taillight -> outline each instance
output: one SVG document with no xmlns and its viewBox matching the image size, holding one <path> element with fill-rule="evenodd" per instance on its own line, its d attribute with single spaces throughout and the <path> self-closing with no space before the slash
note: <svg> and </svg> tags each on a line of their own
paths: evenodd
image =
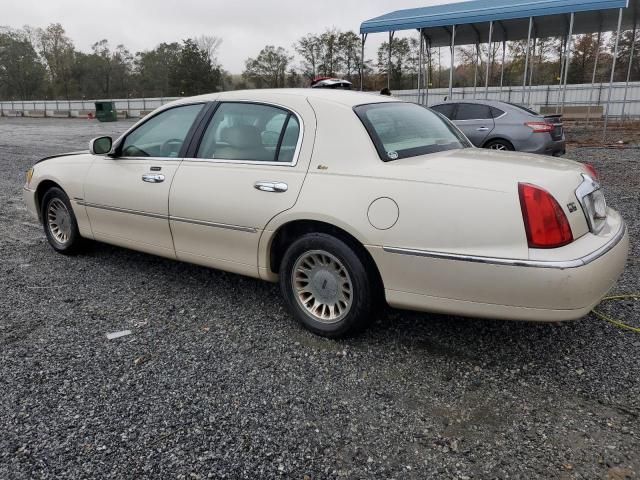
<svg viewBox="0 0 640 480">
<path fill-rule="evenodd" d="M 553 132 L 555 127 L 551 124 L 549 124 L 545 122 L 526 122 L 525 125 L 529 127 L 533 130 L 534 133 L 549 133 Z"/>
<path fill-rule="evenodd" d="M 534 248 L 553 248 L 565 245 L 573 241 L 572 231 L 567 218 L 559 204 L 549 192 L 537 186 L 519 182 L 519 194 L 522 213 L 529 247 Z"/>
<path fill-rule="evenodd" d="M 583 164 L 589 174 L 592 178 L 594 180 L 598 180 L 598 174 L 594 166 L 590 164 L 585 164 L 587 163 Z"/>
</svg>

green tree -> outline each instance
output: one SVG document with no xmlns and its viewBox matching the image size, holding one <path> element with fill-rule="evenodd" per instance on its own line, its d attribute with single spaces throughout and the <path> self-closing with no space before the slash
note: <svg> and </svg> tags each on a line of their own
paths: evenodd
<svg viewBox="0 0 640 480">
<path fill-rule="evenodd" d="M 288 65 L 293 59 L 284 48 L 269 45 L 262 49 L 256 58 L 250 58 L 245 61 L 245 70 L 243 73 L 243 77 L 249 80 L 258 88 L 280 88 L 285 86 L 286 82 L 286 73 Z"/>
<path fill-rule="evenodd" d="M 221 70 L 217 67 L 213 67 L 209 54 L 198 47 L 194 40 L 190 39 L 185 39 L 183 43 L 180 53 L 176 63 L 171 67 L 169 75 L 169 82 L 171 90 L 181 96 L 188 96 L 201 94 L 218 91 L 220 87 L 221 75 Z"/>
<path fill-rule="evenodd" d="M 29 39 L 25 36 L 24 32 L 7 30 L 0 32 L 0 98 L 27 100 L 42 96 L 44 92 L 46 70 Z"/>
<path fill-rule="evenodd" d="M 390 68 L 391 84 L 392 88 L 402 88 L 402 78 L 405 71 L 410 63 L 411 47 L 408 38 L 394 38 L 391 44 L 391 59 Z M 389 70 L 389 43 L 385 42 L 380 45 L 377 52 L 378 62 L 378 70 L 381 75 L 386 76 Z"/>
<path fill-rule="evenodd" d="M 51 96 L 54 98 L 64 98 L 69 99 L 72 92 L 73 85 L 73 67 L 75 59 L 75 49 L 73 43 L 60 23 L 50 24 L 50 25 L 43 30 L 39 30 L 37 36 L 40 49 L 40 54 L 45 61 L 51 80 Z"/>
<path fill-rule="evenodd" d="M 175 42 L 170 44 L 162 43 L 152 50 L 137 53 L 134 63 L 136 76 L 137 94 L 146 97 L 151 97 L 172 96 L 180 93 L 172 90 L 170 83 L 170 72 L 177 66 L 181 53 L 181 45 Z"/>
</svg>

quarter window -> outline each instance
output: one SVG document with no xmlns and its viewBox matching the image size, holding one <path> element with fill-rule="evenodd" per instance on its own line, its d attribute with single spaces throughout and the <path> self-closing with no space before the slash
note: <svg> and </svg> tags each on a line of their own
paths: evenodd
<svg viewBox="0 0 640 480">
<path fill-rule="evenodd" d="M 281 108 L 266 105 L 243 103 L 223 103 L 217 109 L 204 134 L 197 153 L 197 158 L 275 162 L 291 163 L 293 159 L 297 145 L 300 132 L 300 125 L 295 115 L 288 111 Z"/>
<path fill-rule="evenodd" d="M 443 115 L 450 120 L 453 119 L 453 115 L 455 108 L 455 104 L 451 103 L 447 104 L 445 104 L 437 105 L 430 108 L 434 110 Z"/>
<path fill-rule="evenodd" d="M 186 137 L 198 114 L 205 104 L 195 104 L 171 108 L 162 112 L 145 122 L 126 137 L 122 147 L 122 156 L 145 157 L 164 157 L 173 158 L 178 157 Z"/>
<path fill-rule="evenodd" d="M 460 103 L 458 106 L 455 120 L 459 121 L 464 120 L 492 119 L 493 117 L 489 106 L 480 104 Z"/>
</svg>

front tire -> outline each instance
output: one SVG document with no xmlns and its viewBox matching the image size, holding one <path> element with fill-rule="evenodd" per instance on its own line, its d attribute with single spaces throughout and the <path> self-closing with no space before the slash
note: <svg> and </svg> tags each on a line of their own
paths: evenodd
<svg viewBox="0 0 640 480">
<path fill-rule="evenodd" d="M 321 336 L 336 338 L 357 332 L 369 323 L 372 315 L 373 297 L 372 281 L 368 274 L 364 259 L 352 248 L 341 240 L 325 233 L 311 233 L 303 236 L 291 244 L 284 255 L 280 270 L 280 287 L 288 308 L 296 319 L 307 329 Z"/>
<path fill-rule="evenodd" d="M 60 253 L 68 255 L 74 254 L 78 252 L 82 244 L 82 237 L 80 236 L 76 218 L 73 211 L 69 198 L 64 191 L 57 187 L 51 187 L 44 195 L 41 204 L 41 216 L 45 234 L 49 243 L 53 249 Z"/>
</svg>

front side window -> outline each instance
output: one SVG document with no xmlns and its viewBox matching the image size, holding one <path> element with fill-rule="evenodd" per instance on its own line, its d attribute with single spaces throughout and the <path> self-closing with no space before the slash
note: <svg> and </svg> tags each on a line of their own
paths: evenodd
<svg viewBox="0 0 640 480">
<path fill-rule="evenodd" d="M 244 103 L 223 103 L 217 109 L 204 134 L 197 153 L 197 158 L 254 161 L 277 162 L 288 163 L 292 162 L 297 145 L 300 132 L 300 127 L 297 117 L 290 112 L 281 108 L 267 105 Z"/>
<path fill-rule="evenodd" d="M 384 161 L 388 161 L 455 149 L 466 148 L 471 146 L 464 136 L 452 125 L 439 115 L 424 107 L 415 104 L 399 102 L 387 102 L 357 106 L 353 109 L 363 123 L 374 143 L 380 157 Z"/>
<path fill-rule="evenodd" d="M 154 116 L 132 132 L 126 137 L 122 146 L 122 155 L 132 157 L 161 157 L 174 158 L 178 156 L 188 133 L 196 118 L 205 104 L 195 104 L 171 108 Z"/>
<path fill-rule="evenodd" d="M 490 107 L 487 105 L 480 104 L 460 103 L 457 109 L 455 120 L 459 121 L 470 120 L 489 119 L 493 118 Z"/>
</svg>

